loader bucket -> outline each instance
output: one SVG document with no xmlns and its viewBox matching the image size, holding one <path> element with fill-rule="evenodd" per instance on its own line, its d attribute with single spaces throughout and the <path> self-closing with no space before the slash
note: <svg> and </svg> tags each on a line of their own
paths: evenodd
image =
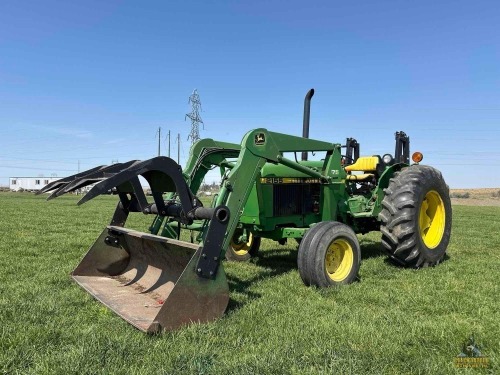
<svg viewBox="0 0 500 375">
<path fill-rule="evenodd" d="M 221 317 L 226 309 L 229 298 L 229 290 L 223 267 L 220 266 L 215 277 L 211 279 L 200 277 L 196 274 L 196 266 L 202 248 L 197 245 L 115 226 L 107 226 L 72 274 L 72 278 L 94 297 L 124 319 L 142 331 L 153 334 L 162 330 L 173 330 L 193 322 L 207 322 Z"/>
</svg>

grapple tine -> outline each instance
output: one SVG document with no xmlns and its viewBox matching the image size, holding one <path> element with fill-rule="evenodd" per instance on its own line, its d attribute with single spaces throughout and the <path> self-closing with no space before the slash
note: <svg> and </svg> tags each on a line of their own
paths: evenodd
<svg viewBox="0 0 500 375">
<path fill-rule="evenodd" d="M 98 182 L 103 180 L 103 178 L 89 178 L 86 177 L 79 179 L 68 184 L 62 187 L 55 194 L 56 197 L 61 196 L 65 194 L 82 188 L 87 186 Z"/>
<path fill-rule="evenodd" d="M 81 181 L 86 181 L 86 176 L 94 174 L 108 167 L 102 166 L 94 172 L 90 172 L 88 171 L 82 172 L 82 176 L 75 178 L 70 181 L 62 183 L 57 189 L 53 191 L 51 195 L 46 199 L 50 200 L 58 197 L 72 190 L 67 190 L 69 186 L 73 186 Z M 82 187 L 86 185 L 82 185 L 81 187 Z M 90 170 L 93 171 L 94 169 Z"/>
<path fill-rule="evenodd" d="M 113 174 L 107 171 L 107 178 L 103 179 L 101 178 L 100 182 L 93 186 L 87 193 L 78 203 L 78 206 L 94 198 L 99 195 L 103 194 L 111 189 L 115 187 L 121 187 L 120 191 L 125 192 L 133 192 L 133 188 L 128 182 L 138 177 L 137 171 L 138 167 L 140 169 L 147 161 L 139 162 L 141 161 L 136 161 L 136 163 L 132 164 L 125 168 Z"/>
<path fill-rule="evenodd" d="M 103 194 L 112 189 L 116 187 L 118 191 L 123 192 L 127 192 L 132 193 L 134 191 L 130 182 L 131 179 L 137 178 L 137 176 L 131 176 L 123 177 L 126 175 L 122 172 L 115 175 L 109 178 L 102 180 L 95 185 L 81 198 L 77 204 L 79 205 L 83 204 L 99 195 Z"/>
<path fill-rule="evenodd" d="M 41 189 L 36 192 L 35 195 L 37 195 L 48 192 L 52 190 L 55 190 L 67 184 L 67 183 L 60 180 L 58 180 L 50 183 Z"/>
<path fill-rule="evenodd" d="M 64 186 L 73 181 L 97 170 L 99 170 L 106 166 L 102 165 L 101 166 L 95 167 L 89 170 L 84 171 L 52 182 L 48 184 L 44 187 L 38 191 L 37 190 L 36 194 L 40 194 L 51 191 L 52 190 L 61 188 L 61 186 Z"/>
<path fill-rule="evenodd" d="M 65 184 L 63 185 L 56 190 L 53 191 L 47 198 L 47 200 L 51 200 L 56 198 L 60 195 L 57 195 L 58 191 L 68 184 Z"/>
<path fill-rule="evenodd" d="M 54 195 L 54 198 L 75 190 L 79 189 L 92 184 L 98 182 L 123 170 L 138 162 L 137 160 L 132 160 L 125 163 L 118 163 L 103 167 L 97 170 L 93 169 L 94 170 L 86 171 L 90 173 L 84 173 L 80 178 L 74 179 L 57 190 Z"/>
<path fill-rule="evenodd" d="M 119 190 L 125 192 L 134 192 L 132 185 L 128 183 L 141 174 L 148 182 L 153 193 L 177 192 L 182 205 L 187 213 L 193 206 L 193 195 L 187 185 L 183 176 L 181 167 L 173 160 L 167 157 L 162 156 L 133 164 L 128 168 L 123 170 L 96 184 L 90 190 L 77 204 L 80 205 L 106 192 L 114 187 L 119 187 Z M 163 201 L 160 194 L 154 194 L 156 203 L 161 208 Z"/>
<path fill-rule="evenodd" d="M 75 181 L 64 189 L 63 193 L 67 193 L 103 180 L 118 173 L 139 162 L 141 162 L 137 160 L 133 160 L 123 163 L 119 163 L 113 164 L 93 173 L 85 175 L 82 179 Z"/>
</svg>

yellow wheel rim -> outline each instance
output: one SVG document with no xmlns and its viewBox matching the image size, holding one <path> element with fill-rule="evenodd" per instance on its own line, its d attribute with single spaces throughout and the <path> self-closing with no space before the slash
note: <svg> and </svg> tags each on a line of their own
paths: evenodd
<svg viewBox="0 0 500 375">
<path fill-rule="evenodd" d="M 420 208 L 419 221 L 420 235 L 425 245 L 430 249 L 436 248 L 440 243 L 443 237 L 446 219 L 444 203 L 440 195 L 436 191 L 432 190 L 426 194 Z"/>
<path fill-rule="evenodd" d="M 336 282 L 340 282 L 347 278 L 354 264 L 354 253 L 352 248 L 347 240 L 339 238 L 332 242 L 326 252 L 325 259 L 325 266 L 326 272 L 330 279 Z"/>
<path fill-rule="evenodd" d="M 230 245 L 233 250 L 234 253 L 238 255 L 245 255 L 250 251 L 253 241 L 253 233 L 249 232 L 247 237 L 247 241 L 245 242 L 240 242 L 239 239 L 239 235 L 235 234 L 232 239 Z"/>
</svg>

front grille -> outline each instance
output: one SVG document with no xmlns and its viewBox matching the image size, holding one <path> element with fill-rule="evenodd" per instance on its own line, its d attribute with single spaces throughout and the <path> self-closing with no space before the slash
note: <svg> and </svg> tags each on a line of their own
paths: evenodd
<svg viewBox="0 0 500 375">
<path fill-rule="evenodd" d="M 319 184 L 277 184 L 273 186 L 273 216 L 304 215 L 302 214 L 313 212 L 315 202 L 319 201 Z"/>
</svg>

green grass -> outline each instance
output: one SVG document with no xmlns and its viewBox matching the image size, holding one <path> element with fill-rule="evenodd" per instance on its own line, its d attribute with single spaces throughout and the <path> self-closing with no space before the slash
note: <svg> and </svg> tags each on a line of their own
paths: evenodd
<svg viewBox="0 0 500 375">
<path fill-rule="evenodd" d="M 44 198 L 28 194 L 0 193 L 0 374 L 319 374 L 385 374 L 498 373 L 500 339 L 499 332 L 500 208 L 454 206 L 453 231 L 447 261 L 437 267 L 419 270 L 400 269 L 386 261 L 377 232 L 360 237 L 363 255 L 359 282 L 343 287 L 325 290 L 304 287 L 296 270 L 296 245 L 294 241 L 285 246 L 264 240 L 260 256 L 247 263 L 224 263 L 230 287 L 230 304 L 225 316 L 211 324 L 196 325 L 157 336 L 146 336 L 116 316 L 71 281 L 69 274 L 111 218 L 117 198 L 112 196 L 100 197 L 80 207 L 76 206 L 77 197 L 67 196 L 46 203 Z M 483 353 L 490 358 L 491 369 L 455 369 L 453 359 L 460 351 L 462 343 L 473 332 Z M 131 219 L 132 226 L 146 229 L 152 217 L 137 215 Z"/>
</svg>

